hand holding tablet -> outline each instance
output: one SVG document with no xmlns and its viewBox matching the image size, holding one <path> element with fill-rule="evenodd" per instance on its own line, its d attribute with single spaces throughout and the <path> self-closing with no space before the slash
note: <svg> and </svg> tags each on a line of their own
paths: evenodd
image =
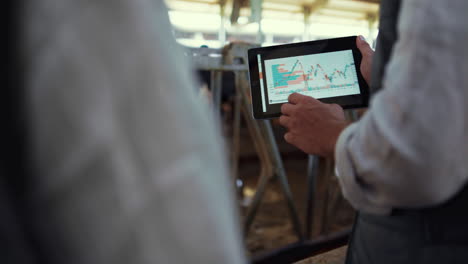
<svg viewBox="0 0 468 264">
<path fill-rule="evenodd" d="M 293 93 L 288 98 L 288 103 L 282 104 L 281 111 L 281 115 L 279 119 L 280 124 L 288 130 L 284 136 L 285 140 L 308 154 L 332 158 L 334 157 L 334 151 L 337 139 L 344 128 L 350 124 L 346 119 L 343 110 L 339 105 L 323 103 L 318 100 L 311 97 L 297 93 Z"/>
<path fill-rule="evenodd" d="M 360 72 L 361 53 L 356 46 L 356 36 L 350 37 L 315 41 L 259 48 L 249 49 L 249 65 L 252 99 L 253 114 L 256 119 L 272 118 L 280 116 L 281 105 L 287 102 L 289 94 L 298 93 L 312 97 L 326 103 L 335 103 L 345 108 L 355 108 L 368 106 L 368 87 Z"/>
</svg>

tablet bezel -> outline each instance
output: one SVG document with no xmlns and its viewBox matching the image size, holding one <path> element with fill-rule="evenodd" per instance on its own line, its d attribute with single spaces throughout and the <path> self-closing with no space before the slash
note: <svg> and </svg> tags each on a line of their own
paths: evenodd
<svg viewBox="0 0 468 264">
<path fill-rule="evenodd" d="M 267 111 L 263 113 L 262 106 L 262 102 L 257 55 L 260 54 L 262 59 L 262 71 L 265 75 L 265 60 L 285 57 L 289 57 L 306 55 L 347 50 L 352 50 L 360 90 L 360 94 L 324 98 L 318 99 L 325 103 L 335 103 L 340 105 L 345 109 L 358 108 L 367 107 L 369 98 L 369 88 L 360 71 L 360 67 L 362 56 L 356 45 L 356 36 L 345 37 L 313 41 L 273 46 L 249 49 L 248 51 L 250 83 L 251 89 L 252 105 L 253 115 L 255 119 L 262 119 L 275 118 L 281 115 L 280 109 L 282 104 L 276 104 L 270 105 L 266 102 Z M 266 82 L 264 85 L 266 91 Z"/>
</svg>

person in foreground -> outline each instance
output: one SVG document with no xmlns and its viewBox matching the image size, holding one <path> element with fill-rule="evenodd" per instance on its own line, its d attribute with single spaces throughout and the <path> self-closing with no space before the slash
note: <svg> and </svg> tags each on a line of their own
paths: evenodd
<svg viewBox="0 0 468 264">
<path fill-rule="evenodd" d="M 336 171 L 344 196 L 358 211 L 348 250 L 347 263 L 393 263 L 468 263 L 468 54 L 468 23 L 462 23 L 468 10 L 468 2 L 460 0 L 448 3 L 437 1 L 384 1 L 381 5 L 380 31 L 375 54 L 362 37 L 357 38 L 357 45 L 363 55 L 361 70 L 373 93 L 369 108 L 360 121 L 352 124 L 345 120 L 344 113 L 340 106 L 321 103 L 313 98 L 297 94 L 290 95 L 288 104 L 283 105 L 280 123 L 288 129 L 284 139 L 309 154 L 318 155 L 335 159 Z"/>
<path fill-rule="evenodd" d="M 230 183 L 222 139 L 213 115 L 199 99 L 188 59 L 173 37 L 167 9 L 163 1 L 135 0 L 97 1 L 51 0 L 39 1 L 27 0 L 13 2 L 18 5 L 18 59 L 23 67 L 20 73 L 25 85 L 11 87 L 23 90 L 16 111 L 24 113 L 25 157 L 18 157 L 22 167 L 30 166 L 31 172 L 18 179 L 17 174 L 2 174 L 0 185 L 0 264 L 66 263 L 71 264 L 179 264 L 186 263 L 241 264 L 247 262 L 242 242 L 234 196 Z"/>
</svg>

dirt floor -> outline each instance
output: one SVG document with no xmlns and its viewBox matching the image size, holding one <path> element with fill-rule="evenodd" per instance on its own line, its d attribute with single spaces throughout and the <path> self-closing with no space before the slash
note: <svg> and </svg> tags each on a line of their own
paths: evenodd
<svg viewBox="0 0 468 264">
<path fill-rule="evenodd" d="M 346 253 L 347 247 L 345 246 L 336 249 L 316 256 L 308 259 L 297 262 L 294 264 L 343 264 L 346 256 Z"/>
<path fill-rule="evenodd" d="M 298 237 L 295 235 L 283 195 L 277 181 L 271 181 L 268 187 L 256 216 L 246 238 L 246 246 L 250 255 L 256 255 L 260 253 L 279 248 L 298 241 Z M 313 236 L 324 235 L 350 226 L 354 216 L 354 212 L 346 201 L 341 197 L 336 179 L 331 178 L 325 182 L 319 182 L 317 187 L 312 230 Z M 274 131 L 282 157 L 296 208 L 297 207 L 303 230 L 305 225 L 307 184 L 306 178 L 307 174 L 308 156 L 285 142 L 282 137 L 285 131 L 281 127 L 274 125 Z M 260 170 L 260 164 L 247 129 L 243 128 L 241 132 L 241 155 L 239 166 L 239 178 L 244 184 L 242 192 L 244 197 L 240 200 L 241 212 L 244 217 L 251 198 L 255 192 Z M 344 258 L 346 248 L 341 248 L 324 257 L 319 261 L 315 259 L 313 263 L 340 263 Z M 330 190 L 334 190 L 338 195 L 330 203 Z M 311 263 L 313 262 L 301 262 L 301 264 Z"/>
</svg>

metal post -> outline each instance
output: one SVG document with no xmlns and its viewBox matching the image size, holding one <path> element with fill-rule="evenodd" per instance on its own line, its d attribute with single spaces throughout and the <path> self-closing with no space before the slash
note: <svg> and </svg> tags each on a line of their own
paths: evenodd
<svg viewBox="0 0 468 264">
<path fill-rule="evenodd" d="M 262 29 L 262 10 L 263 10 L 262 6 L 263 0 L 252 0 L 250 1 L 251 7 L 251 13 L 250 22 L 253 22 L 258 23 L 258 29 L 256 39 L 256 43 L 260 44 L 264 42 L 264 37 Z"/>
<path fill-rule="evenodd" d="M 225 13 L 226 0 L 221 0 L 219 1 L 220 11 L 220 27 L 218 35 L 218 37 L 221 47 L 223 47 L 226 43 L 226 35 L 225 22 L 226 18 Z"/>
<path fill-rule="evenodd" d="M 303 36 L 302 37 L 302 41 L 306 41 L 310 40 L 310 22 L 311 10 L 312 10 L 310 6 L 305 6 L 304 4 L 303 9 L 304 28 Z"/>
<path fill-rule="evenodd" d="M 377 14 L 367 14 L 368 30 L 368 39 L 369 43 L 372 48 L 375 48 L 375 38 L 374 40 L 375 27 L 374 27 L 377 20 Z"/>
<path fill-rule="evenodd" d="M 276 175 L 277 175 L 284 194 L 286 199 L 285 199 L 287 204 L 294 229 L 300 241 L 304 240 L 300 222 L 297 211 L 293 202 L 292 195 L 287 178 L 286 174 L 279 151 L 278 147 L 275 140 L 271 125 L 270 120 L 263 120 L 264 126 L 266 133 L 266 139 L 270 144 L 273 161 L 276 167 Z"/>
<path fill-rule="evenodd" d="M 240 151 L 240 136 L 241 114 L 241 100 L 240 96 L 237 92 L 234 98 L 234 104 L 233 115 L 234 113 L 233 122 L 233 130 L 232 145 L 231 170 L 231 174 L 234 180 L 236 180 L 238 176 L 237 174 L 238 172 L 239 155 Z"/>
<path fill-rule="evenodd" d="M 311 4 L 302 6 L 304 27 L 304 33 L 303 31 L 302 41 L 306 41 L 310 40 L 310 27 L 311 23 L 310 18 L 312 15 L 323 7 L 326 6 L 329 0 L 316 0 Z"/>
<path fill-rule="evenodd" d="M 250 110 L 250 104 L 247 93 L 246 72 L 237 72 L 236 77 L 238 86 L 236 87 L 238 92 L 242 99 L 242 110 L 258 154 L 262 164 L 262 171 L 254 198 L 251 205 L 248 210 L 244 226 L 244 232 L 247 234 L 255 216 L 267 185 L 272 177 L 278 177 L 279 182 L 284 195 L 294 229 L 300 241 L 303 241 L 303 235 L 297 211 L 293 201 L 286 174 L 274 136 L 270 121 L 257 121 L 253 119 Z"/>
<path fill-rule="evenodd" d="M 315 190 L 317 174 L 318 174 L 318 162 L 319 160 L 317 156 L 309 155 L 308 159 L 307 178 L 307 188 L 306 207 L 305 230 L 305 235 L 307 239 L 310 239 L 312 235 L 313 220 L 314 214 Z"/>
<path fill-rule="evenodd" d="M 222 71 L 218 71 L 214 70 L 210 72 L 211 76 L 211 89 L 213 104 L 213 108 L 216 112 L 220 111 L 221 104 L 222 86 Z"/>
</svg>

